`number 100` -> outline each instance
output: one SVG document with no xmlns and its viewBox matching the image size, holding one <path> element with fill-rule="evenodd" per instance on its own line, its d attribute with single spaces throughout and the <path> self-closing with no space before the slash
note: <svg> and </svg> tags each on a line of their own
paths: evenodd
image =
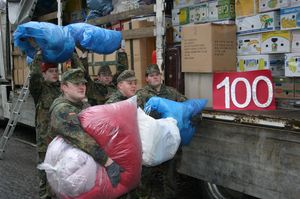
<svg viewBox="0 0 300 199">
<path fill-rule="evenodd" d="M 272 83 L 268 77 L 264 76 L 259 76 L 254 79 L 252 86 L 251 86 L 248 80 L 245 78 L 240 77 L 235 79 L 234 80 L 230 86 L 229 77 L 225 77 L 224 80 L 217 85 L 217 89 L 222 89 L 220 88 L 225 87 L 225 108 L 229 109 L 230 107 L 230 100 L 236 107 L 240 108 L 244 108 L 247 107 L 250 103 L 252 98 L 254 103 L 257 107 L 264 108 L 268 107 L 271 103 L 273 98 L 273 90 Z M 268 98 L 266 102 L 261 104 L 258 100 L 257 95 L 257 85 L 259 81 L 263 81 L 267 84 L 268 88 Z M 245 84 L 246 88 L 246 98 L 245 102 L 241 104 L 237 102 L 236 95 L 236 84 L 240 82 L 241 82 Z"/>
</svg>

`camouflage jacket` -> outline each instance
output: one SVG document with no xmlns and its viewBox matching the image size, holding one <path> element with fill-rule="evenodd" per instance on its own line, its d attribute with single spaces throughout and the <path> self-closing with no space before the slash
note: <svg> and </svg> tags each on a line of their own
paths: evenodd
<svg viewBox="0 0 300 199">
<path fill-rule="evenodd" d="M 114 86 L 115 85 L 112 85 L 106 86 L 96 82 L 91 79 L 88 73 L 88 63 L 87 58 L 81 59 L 80 60 L 76 54 L 76 57 L 73 56 L 72 60 L 75 67 L 78 68 L 76 67 L 82 68 L 85 72 L 85 77 L 88 82 L 87 83 L 87 96 L 89 104 L 93 105 L 91 106 L 104 104 L 112 93 L 113 92 L 116 90 Z"/>
<path fill-rule="evenodd" d="M 30 67 L 31 71 L 31 76 L 29 84 L 29 89 L 34 101 L 36 109 L 35 121 L 36 133 L 37 134 L 36 139 L 38 148 L 38 152 L 46 152 L 47 147 L 49 142 L 48 137 L 48 133 L 49 115 L 49 109 L 51 105 L 55 98 L 57 98 L 60 94 L 60 86 L 59 82 L 52 83 L 45 81 L 40 70 L 40 65 L 42 61 L 42 55 L 36 55 Z"/>
<path fill-rule="evenodd" d="M 125 97 L 119 90 L 117 91 L 110 96 L 110 98 L 106 101 L 106 105 L 107 104 L 113 103 L 121 101 L 128 99 L 129 98 Z"/>
<path fill-rule="evenodd" d="M 99 146 L 94 139 L 85 132 L 82 128 L 79 120 L 77 116 L 86 106 L 87 108 L 87 103 L 79 103 L 77 104 L 69 101 L 62 96 L 55 100 L 50 108 L 49 114 L 51 114 L 50 129 L 52 139 L 58 135 L 62 136 L 64 139 L 72 145 L 91 155 L 94 159 L 102 165 L 104 165 L 107 160 L 107 155 L 102 151 L 99 155 Z"/>
<path fill-rule="evenodd" d="M 162 84 L 159 92 L 155 90 L 155 89 L 148 85 L 147 85 L 143 88 L 137 91 L 137 102 L 139 107 L 143 108 L 146 103 L 151 97 L 156 96 L 179 102 L 183 102 L 184 101 L 188 98 L 178 92 L 177 90 L 173 88 Z"/>
</svg>

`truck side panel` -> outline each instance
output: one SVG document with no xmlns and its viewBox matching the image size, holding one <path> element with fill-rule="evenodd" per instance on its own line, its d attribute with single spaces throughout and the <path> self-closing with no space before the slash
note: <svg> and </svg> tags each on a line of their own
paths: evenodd
<svg viewBox="0 0 300 199">
<path fill-rule="evenodd" d="M 179 172 L 191 176 L 219 185 L 251 195 L 261 198 L 268 198 L 272 199 L 279 198 L 300 198 L 300 133 L 296 132 L 273 128 L 269 128 L 251 125 L 240 124 L 232 122 L 225 122 L 214 120 L 204 119 L 189 146 L 183 148 L 182 158 L 179 168 Z"/>
</svg>

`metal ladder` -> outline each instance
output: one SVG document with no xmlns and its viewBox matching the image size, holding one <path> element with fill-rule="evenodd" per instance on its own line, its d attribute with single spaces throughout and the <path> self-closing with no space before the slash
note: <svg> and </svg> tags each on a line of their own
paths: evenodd
<svg viewBox="0 0 300 199">
<path fill-rule="evenodd" d="M 20 93 L 11 113 L 10 118 L 2 136 L 0 140 L 0 159 L 3 159 L 4 154 L 6 145 L 10 137 L 11 137 L 20 118 L 20 111 L 24 102 L 25 102 L 28 96 L 29 92 L 29 88 L 30 74 L 29 74 L 26 79 L 25 83 L 24 83 Z"/>
</svg>

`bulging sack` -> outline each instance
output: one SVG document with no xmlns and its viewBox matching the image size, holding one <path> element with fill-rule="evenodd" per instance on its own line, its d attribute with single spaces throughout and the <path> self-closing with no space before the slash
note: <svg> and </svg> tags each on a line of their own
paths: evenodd
<svg viewBox="0 0 300 199">
<path fill-rule="evenodd" d="M 172 118 L 166 118 L 157 120 L 149 116 L 140 108 L 138 110 L 138 123 L 139 129 L 142 145 L 143 157 L 142 155 L 143 161 L 143 165 L 148 166 L 155 166 L 160 164 L 173 158 L 177 151 L 181 141 L 179 131 L 176 120 Z"/>
<path fill-rule="evenodd" d="M 157 111 L 161 114 L 162 118 L 166 118 L 170 117 L 175 119 L 177 121 L 177 125 L 180 131 L 181 141 L 182 145 L 187 145 L 191 140 L 195 132 L 195 128 L 193 126 L 190 121 L 191 117 L 201 112 L 202 110 L 205 106 L 207 102 L 207 99 L 189 99 L 184 102 L 178 102 L 158 97 L 151 97 L 147 102 L 145 106 L 146 113 L 147 112 L 153 110 Z"/>
<path fill-rule="evenodd" d="M 122 35 L 120 31 L 109 30 L 95 26 L 85 23 L 76 23 L 65 26 L 64 29 L 71 34 L 77 44 L 80 44 L 84 49 L 92 51 L 101 54 L 110 54 L 120 48 L 121 43 L 122 39 Z"/>
<path fill-rule="evenodd" d="M 38 46 L 42 51 L 43 60 L 46 62 L 55 63 L 63 62 L 67 60 L 71 57 L 75 47 L 75 43 L 73 38 L 68 31 L 66 31 L 60 26 L 51 23 L 43 22 L 36 22 L 32 21 L 19 25 L 13 35 L 15 45 L 19 47 L 23 51 L 25 51 L 26 55 L 30 57 L 30 58 L 34 58 L 35 52 L 36 54 L 36 49 L 29 43 L 28 39 L 33 38 Z"/>
<path fill-rule="evenodd" d="M 114 188 L 111 183 L 105 168 L 96 163 L 93 158 L 80 150 L 69 146 L 59 138 L 55 138 L 48 147 L 45 160 L 39 168 L 46 170 L 49 183 L 56 193 L 59 198 L 65 198 L 88 199 L 92 198 L 107 199 L 114 199 L 137 187 L 140 181 L 142 165 L 142 153 L 140 135 L 139 137 L 137 122 L 137 104 L 131 99 L 111 104 L 94 106 L 83 110 L 78 116 L 82 127 L 90 136 L 94 138 L 99 145 L 112 160 L 122 167 L 124 171 L 120 175 L 120 183 Z M 56 142 L 56 146 L 53 148 L 54 142 Z"/>
</svg>

